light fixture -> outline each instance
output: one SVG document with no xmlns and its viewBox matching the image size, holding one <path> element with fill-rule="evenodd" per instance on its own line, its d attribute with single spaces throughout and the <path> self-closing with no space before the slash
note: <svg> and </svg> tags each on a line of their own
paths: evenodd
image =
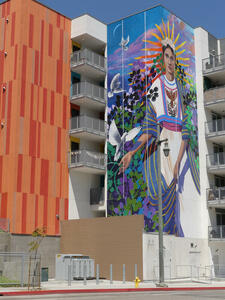
<svg viewBox="0 0 225 300">
<path fill-rule="evenodd" d="M 163 150 L 165 157 L 168 157 L 169 155 L 170 149 L 168 145 L 168 142 L 165 142 L 164 145 Z"/>
<path fill-rule="evenodd" d="M 7 51 L 4 52 L 5 58 L 7 55 Z"/>
</svg>

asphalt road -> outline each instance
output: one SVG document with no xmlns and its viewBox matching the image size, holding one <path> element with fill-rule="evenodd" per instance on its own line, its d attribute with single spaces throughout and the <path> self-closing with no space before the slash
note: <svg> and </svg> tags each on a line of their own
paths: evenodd
<svg viewBox="0 0 225 300">
<path fill-rule="evenodd" d="M 225 300 L 225 290 L 208 290 L 206 291 L 179 291 L 157 292 L 158 291 L 153 292 L 121 293 L 112 293 L 108 294 L 104 293 L 88 294 L 62 294 L 58 295 L 56 294 L 52 295 L 34 296 L 4 296 L 0 297 L 0 300 L 14 300 L 18 299 L 30 300 L 28 299 L 37 300 L 51 300 L 55 299 L 58 300 L 66 300 L 64 299 L 73 300 L 119 300 L 117 299 L 126 300 L 204 300 L 217 300 L 221 299 Z"/>
</svg>

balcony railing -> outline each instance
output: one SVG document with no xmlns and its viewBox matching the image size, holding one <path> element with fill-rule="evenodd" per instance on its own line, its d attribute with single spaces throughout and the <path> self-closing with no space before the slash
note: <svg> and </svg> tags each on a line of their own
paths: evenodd
<svg viewBox="0 0 225 300">
<path fill-rule="evenodd" d="M 225 55 L 223 54 L 219 55 L 217 55 L 209 57 L 205 59 L 203 59 L 202 63 L 203 73 L 209 73 L 211 72 L 220 70 L 225 68 Z"/>
<path fill-rule="evenodd" d="M 217 166 L 224 165 L 225 163 L 225 153 L 223 152 L 218 152 L 220 153 L 215 153 L 207 155 L 207 167 Z"/>
<path fill-rule="evenodd" d="M 105 121 L 87 116 L 83 115 L 85 116 L 78 116 L 70 119 L 70 128 L 71 132 L 78 131 L 78 132 L 83 131 L 84 131 L 100 135 L 105 136 L 106 132 L 106 125 Z"/>
<path fill-rule="evenodd" d="M 218 225 L 216 226 L 209 226 L 208 229 L 209 239 L 225 239 L 225 226 L 223 225 Z"/>
<path fill-rule="evenodd" d="M 103 187 L 100 187 L 96 188 L 91 188 L 90 191 L 90 205 L 103 205 L 104 203 L 104 189 Z"/>
<path fill-rule="evenodd" d="M 204 96 L 204 100 L 205 104 L 207 104 L 214 101 L 217 102 L 225 100 L 225 86 L 221 86 L 221 87 L 212 88 L 208 90 L 205 91 Z"/>
<path fill-rule="evenodd" d="M 106 94 L 106 89 L 100 86 L 95 85 L 85 81 L 83 82 L 76 83 L 72 85 L 71 95 L 72 99 L 74 99 L 84 97 L 88 97 L 92 99 L 100 101 L 104 103 L 106 103 L 107 93 Z"/>
<path fill-rule="evenodd" d="M 223 131 L 225 131 L 225 118 L 220 118 L 222 119 L 219 119 L 208 122 L 205 123 L 205 127 L 206 135 L 210 134 L 211 133 L 219 133 Z"/>
<path fill-rule="evenodd" d="M 70 167 L 79 167 L 83 166 L 96 168 L 104 170 L 106 168 L 106 164 L 107 158 L 105 154 L 95 152 L 84 150 L 78 150 L 80 151 L 71 152 L 70 157 L 70 164 L 69 162 Z"/>
<path fill-rule="evenodd" d="M 88 49 L 84 49 L 82 50 L 73 52 L 71 55 L 71 67 L 74 67 L 85 63 L 95 67 L 105 72 L 106 70 L 106 61 L 105 57 L 94 52 Z"/>
<path fill-rule="evenodd" d="M 219 204 L 225 204 L 225 187 L 215 187 L 207 189 L 207 199 L 208 203 L 214 204 L 212 203 Z"/>
</svg>

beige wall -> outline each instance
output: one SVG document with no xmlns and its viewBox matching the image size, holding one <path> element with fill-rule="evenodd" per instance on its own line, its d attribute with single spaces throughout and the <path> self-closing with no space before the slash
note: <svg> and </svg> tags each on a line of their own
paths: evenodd
<svg viewBox="0 0 225 300">
<path fill-rule="evenodd" d="M 144 224 L 144 218 L 142 214 L 137 216 L 128 216 L 104 218 L 86 219 L 63 221 L 61 222 L 62 236 L 61 234 L 60 249 L 62 254 L 81 254 L 90 256 L 90 258 L 95 259 L 95 264 L 99 264 L 100 270 L 100 277 L 109 279 L 109 272 L 110 264 L 113 264 L 113 280 L 122 280 L 122 265 L 126 264 L 126 280 L 134 280 L 134 265 L 138 264 L 138 275 L 141 279 L 143 273 L 142 244 L 142 235 Z"/>
</svg>

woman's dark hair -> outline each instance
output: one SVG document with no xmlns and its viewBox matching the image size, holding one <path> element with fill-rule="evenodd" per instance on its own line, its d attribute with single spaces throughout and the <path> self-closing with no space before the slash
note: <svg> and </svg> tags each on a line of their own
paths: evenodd
<svg viewBox="0 0 225 300">
<path fill-rule="evenodd" d="M 169 44 L 165 45 L 162 47 L 163 56 L 167 48 L 169 48 L 173 54 L 176 59 L 175 51 L 174 53 L 174 51 L 170 45 Z"/>
</svg>

